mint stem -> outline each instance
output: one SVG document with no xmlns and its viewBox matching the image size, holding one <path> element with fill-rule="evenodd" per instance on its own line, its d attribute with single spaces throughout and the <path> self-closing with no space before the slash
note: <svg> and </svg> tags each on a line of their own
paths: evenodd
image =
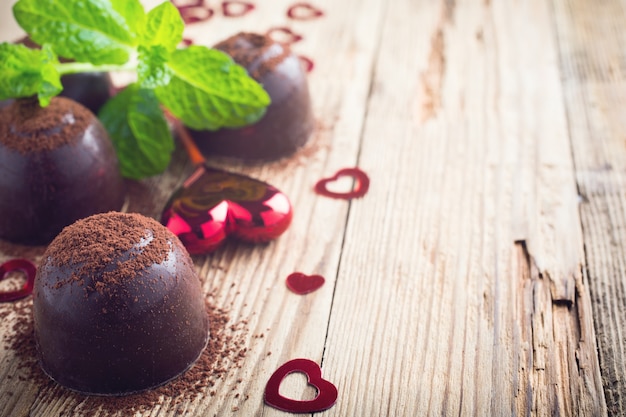
<svg viewBox="0 0 626 417">
<path fill-rule="evenodd" d="M 110 72 L 113 71 L 134 71 L 138 68 L 136 63 L 127 63 L 123 65 L 94 65 L 90 63 L 74 62 L 58 64 L 56 67 L 60 75 L 76 73 Z"/>
</svg>

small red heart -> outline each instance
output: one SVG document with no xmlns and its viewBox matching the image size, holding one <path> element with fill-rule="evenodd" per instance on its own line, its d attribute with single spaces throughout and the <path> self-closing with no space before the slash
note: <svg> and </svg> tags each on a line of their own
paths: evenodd
<svg viewBox="0 0 626 417">
<path fill-rule="evenodd" d="M 207 253 L 216 249 L 229 236 L 251 243 L 266 242 L 275 239 L 287 229 L 292 219 L 292 206 L 287 196 L 274 187 L 264 182 L 241 175 L 200 165 L 181 187 L 174 192 L 164 208 L 161 220 L 173 233 L 177 235 L 190 253 L 195 254 Z"/>
<path fill-rule="evenodd" d="M 323 16 L 324 12 L 318 8 L 308 3 L 296 3 L 289 8 L 287 12 L 287 16 L 292 19 L 297 20 L 311 20 Z"/>
<path fill-rule="evenodd" d="M 358 198 L 364 196 L 367 192 L 369 188 L 369 178 L 366 173 L 357 168 L 345 168 L 340 170 L 332 177 L 323 179 L 317 182 L 315 186 L 315 190 L 318 194 L 333 198 L 344 199 Z M 340 192 L 335 192 L 328 190 L 327 185 L 343 176 L 349 176 L 353 178 L 355 182 L 352 190 L 344 193 Z"/>
<path fill-rule="evenodd" d="M 310 413 L 323 411 L 328 409 L 334 405 L 338 396 L 337 388 L 330 382 L 322 378 L 321 369 L 317 363 L 308 359 L 294 359 L 279 367 L 270 378 L 267 383 L 264 395 L 264 400 L 266 404 L 280 410 L 295 413 Z M 317 390 L 317 396 L 312 400 L 305 401 L 289 399 L 283 396 L 279 393 L 279 388 L 282 381 L 287 375 L 294 372 L 299 372 L 303 373 L 307 376 L 308 384 L 314 386 Z"/>
<path fill-rule="evenodd" d="M 299 41 L 303 39 L 302 35 L 297 34 L 290 29 L 286 27 L 275 27 L 268 30 L 267 34 L 270 38 L 276 42 L 290 45 Z"/>
<path fill-rule="evenodd" d="M 191 24 L 208 21 L 213 15 L 214 11 L 210 7 L 204 6 L 197 6 L 189 6 L 179 7 L 178 9 L 185 24 Z"/>
<path fill-rule="evenodd" d="M 204 4 L 205 0 L 190 0 L 186 1 L 182 0 L 171 0 L 174 6 L 179 9 L 181 8 L 188 7 L 199 7 L 204 6 Z"/>
<path fill-rule="evenodd" d="M 12 259 L 0 265 L 0 280 L 5 279 L 9 273 L 16 271 L 23 272 L 26 276 L 26 282 L 19 290 L 7 292 L 0 292 L 0 302 L 5 302 L 14 301 L 25 297 L 31 294 L 34 286 L 34 282 L 36 274 L 36 266 L 28 260 L 24 259 Z"/>
<path fill-rule="evenodd" d="M 288 288 L 292 291 L 297 294 L 303 295 L 314 291 L 320 288 L 325 282 L 324 276 L 316 275 L 308 275 L 298 272 L 294 272 L 287 277 L 286 284 Z"/>
<path fill-rule="evenodd" d="M 231 0 L 222 2 L 222 12 L 225 17 L 240 17 L 245 15 L 251 11 L 255 8 L 254 4 L 248 2 L 242 1 Z"/>
<path fill-rule="evenodd" d="M 309 73 L 314 69 L 314 62 L 309 58 L 303 55 L 298 55 L 298 58 L 301 62 L 306 72 Z"/>
</svg>

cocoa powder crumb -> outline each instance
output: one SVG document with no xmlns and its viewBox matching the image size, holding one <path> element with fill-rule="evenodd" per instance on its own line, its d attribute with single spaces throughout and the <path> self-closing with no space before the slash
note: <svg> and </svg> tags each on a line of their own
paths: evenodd
<svg viewBox="0 0 626 417">
<path fill-rule="evenodd" d="M 83 277 L 91 277 L 96 281 L 93 288 L 87 290 L 102 293 L 110 291 L 125 280 L 131 280 L 141 271 L 154 264 L 159 264 L 166 260 L 171 249 L 170 244 L 178 238 L 153 219 L 138 214 L 111 212 L 94 215 L 78 221 L 62 230 L 44 253 L 43 262 L 57 267 L 70 266 L 76 270 L 72 277 L 64 282 L 58 282 L 54 285 L 61 286 L 73 282 L 84 285 Z M 133 256 L 127 255 L 135 250 Z M 108 266 L 115 264 L 113 270 Z"/>
<path fill-rule="evenodd" d="M 98 123 L 94 115 L 86 108 L 74 101 L 63 97 L 54 97 L 49 106 L 44 108 L 40 107 L 37 100 L 32 98 L 15 100 L 11 105 L 0 109 L 0 142 L 7 147 L 23 154 L 34 152 L 49 151 L 68 144 L 76 143 L 91 123 Z"/>
</svg>

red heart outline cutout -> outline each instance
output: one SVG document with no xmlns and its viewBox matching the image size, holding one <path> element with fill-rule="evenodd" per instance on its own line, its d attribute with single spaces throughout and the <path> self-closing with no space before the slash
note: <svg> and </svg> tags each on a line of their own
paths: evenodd
<svg viewBox="0 0 626 417">
<path fill-rule="evenodd" d="M 179 7 L 178 9 L 185 24 L 193 24 L 207 21 L 214 15 L 214 11 L 209 7 L 202 5 L 193 5 L 191 6 L 187 6 Z"/>
<path fill-rule="evenodd" d="M 307 275 L 303 273 L 298 272 L 294 272 L 289 275 L 286 280 L 286 284 L 289 289 L 293 292 L 300 295 L 304 295 L 313 292 L 322 287 L 325 282 L 325 278 L 320 275 Z"/>
<path fill-rule="evenodd" d="M 210 252 L 218 248 L 229 235 L 240 240 L 251 243 L 267 242 L 276 238 L 284 232 L 290 224 L 293 216 L 291 203 L 286 195 L 274 187 L 264 182 L 243 175 L 216 169 L 201 165 L 170 198 L 163 211 L 161 222 L 180 238 L 190 254 L 200 254 Z"/>
<path fill-rule="evenodd" d="M 312 72 L 314 68 L 314 61 L 309 58 L 303 55 L 297 55 L 298 58 L 302 64 L 304 68 L 304 70 L 308 73 Z"/>
<path fill-rule="evenodd" d="M 317 363 L 308 359 L 299 358 L 289 361 L 278 368 L 270 378 L 267 383 L 264 395 L 264 400 L 266 404 L 280 410 L 295 413 L 312 413 L 326 410 L 332 407 L 336 402 L 338 395 L 337 388 L 329 381 L 322 378 L 321 369 Z M 307 377 L 308 384 L 314 386 L 317 390 L 317 395 L 314 399 L 305 401 L 289 399 L 283 396 L 279 393 L 280 384 L 287 375 L 294 372 L 299 372 L 304 373 Z"/>
<path fill-rule="evenodd" d="M 302 40 L 303 38 L 302 36 L 294 32 L 288 27 L 275 27 L 268 30 L 266 34 L 269 37 L 274 41 L 280 43 L 289 45 L 293 44 Z"/>
<path fill-rule="evenodd" d="M 349 199 L 362 197 L 368 192 L 370 180 L 366 173 L 357 168 L 345 168 L 338 171 L 336 174 L 329 178 L 325 178 L 317 182 L 315 186 L 315 190 L 318 194 L 333 198 L 342 199 Z M 335 192 L 328 190 L 327 185 L 343 176 L 349 176 L 356 180 L 352 190 L 344 193 L 340 192 Z"/>
<path fill-rule="evenodd" d="M 195 0 L 184 2 L 186 1 L 172 0 L 171 1 L 175 7 L 179 9 L 187 7 L 203 7 L 204 5 L 205 0 Z"/>
<path fill-rule="evenodd" d="M 301 2 L 293 4 L 288 10 L 286 15 L 293 20 L 310 20 L 318 18 L 323 16 L 324 12 L 320 9 L 310 4 L 310 3 Z"/>
<path fill-rule="evenodd" d="M 232 0 L 228 1 L 223 1 L 221 5 L 223 15 L 226 17 L 241 17 L 254 10 L 255 6 L 254 4 L 243 1 Z M 241 7 L 241 9 L 237 11 L 237 7 Z"/>
<path fill-rule="evenodd" d="M 0 265 L 0 280 L 5 279 L 9 273 L 16 271 L 23 272 L 26 276 L 26 281 L 22 287 L 18 290 L 7 292 L 0 292 L 0 302 L 8 302 L 17 300 L 25 297 L 31 294 L 33 290 L 36 273 L 36 266 L 31 261 L 24 259 L 12 259 Z"/>
</svg>

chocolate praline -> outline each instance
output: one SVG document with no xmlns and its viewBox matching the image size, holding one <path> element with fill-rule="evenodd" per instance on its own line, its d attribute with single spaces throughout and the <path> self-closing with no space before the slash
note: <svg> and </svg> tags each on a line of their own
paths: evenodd
<svg viewBox="0 0 626 417">
<path fill-rule="evenodd" d="M 314 123 L 306 74 L 297 56 L 292 53 L 288 46 L 274 41 L 268 36 L 251 33 L 239 33 L 213 46 L 228 54 L 239 64 L 246 68 L 250 76 L 260 83 L 270 96 L 272 102 L 268 107 L 264 116 L 256 124 L 236 129 L 225 128 L 215 131 L 204 131 L 190 130 L 191 134 L 201 151 L 207 156 L 218 155 L 239 158 L 252 161 L 273 160 L 291 155 L 305 144 L 313 131 Z"/>
<path fill-rule="evenodd" d="M 124 395 L 160 386 L 186 371 L 197 360 L 208 341 L 208 316 L 199 280 L 190 257 L 176 236 L 156 221 L 138 214 L 111 212 L 87 217 L 65 228 L 46 250 L 35 281 L 33 304 L 35 338 L 43 370 L 54 380 L 68 388 L 85 394 L 104 395 Z"/>
<path fill-rule="evenodd" d="M 91 112 L 79 104 L 66 98 L 56 97 L 47 108 L 41 108 L 35 99 L 16 100 L 11 106 L 0 109 L 0 196 L 0 238 L 19 243 L 32 244 L 47 244 L 66 226 L 81 218 L 97 213 L 120 209 L 124 203 L 125 187 L 119 169 L 119 164 L 112 144 L 104 128 Z"/>
</svg>

